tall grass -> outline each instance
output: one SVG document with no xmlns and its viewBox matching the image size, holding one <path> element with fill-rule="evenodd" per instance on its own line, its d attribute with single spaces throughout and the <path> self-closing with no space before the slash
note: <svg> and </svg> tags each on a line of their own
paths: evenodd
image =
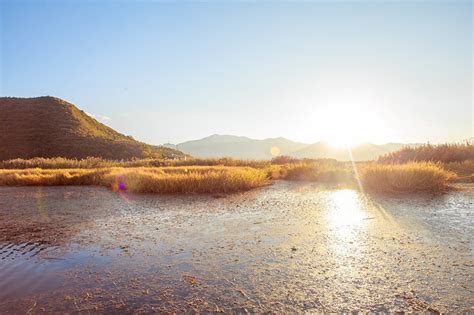
<svg viewBox="0 0 474 315">
<path fill-rule="evenodd" d="M 263 168 L 270 166 L 272 162 L 261 160 L 244 160 L 229 158 L 207 159 L 191 158 L 176 160 L 150 159 L 113 160 L 91 157 L 83 159 L 68 159 L 59 157 L 55 158 L 37 158 L 28 159 L 16 159 L 0 161 L 0 169 L 26 169 L 30 168 L 53 169 L 91 169 L 117 167 L 129 168 L 138 167 L 165 167 L 188 166 L 223 166 Z"/>
<path fill-rule="evenodd" d="M 468 161 L 458 162 L 453 162 L 444 164 L 443 167 L 447 170 L 456 173 L 457 177 L 457 181 L 462 182 L 474 182 L 474 160 L 466 160 Z"/>
<path fill-rule="evenodd" d="M 174 167 L 172 168 L 120 168 L 98 169 L 69 169 L 47 170 L 43 169 L 7 170 L 0 170 L 0 186 L 27 186 L 87 185 L 99 185 L 109 187 L 115 190 L 124 190 L 132 192 L 167 193 L 223 193 L 239 191 L 243 191 L 262 186 L 268 183 L 266 170 L 244 167 Z"/>
<path fill-rule="evenodd" d="M 355 164 L 328 159 L 314 160 L 300 160 L 285 157 L 268 161 L 238 160 L 229 158 L 219 159 L 193 159 L 174 161 L 150 159 L 123 161 L 112 161 L 95 158 L 76 160 L 59 158 L 49 159 L 39 158 L 28 160 L 19 159 L 0 162 L 0 186 L 29 185 L 97 185 L 106 186 L 116 190 L 123 189 L 136 192 L 173 193 L 211 193 L 241 191 L 265 185 L 271 180 L 313 181 L 323 183 L 353 185 L 361 183 L 365 189 L 373 191 L 402 191 L 407 192 L 444 190 L 450 180 L 472 181 L 474 171 L 474 160 L 437 164 L 430 162 L 412 162 L 405 164 L 359 163 Z"/>
<path fill-rule="evenodd" d="M 0 169 L 26 169 L 31 168 L 54 169 L 89 169 L 119 167 L 127 168 L 134 167 L 168 167 L 191 166 L 223 166 L 242 167 L 267 168 L 273 165 L 283 165 L 304 163 L 309 164 L 315 163 L 332 164 L 334 165 L 340 163 L 332 159 L 299 159 L 285 156 L 281 156 L 270 160 L 254 160 L 236 159 L 227 157 L 223 158 L 190 158 L 174 160 L 164 159 L 150 159 L 110 160 L 94 157 L 82 159 L 69 159 L 60 157 L 52 158 L 43 158 L 39 157 L 28 159 L 15 159 L 0 161 Z"/>
<path fill-rule="evenodd" d="M 355 166 L 350 163 L 339 162 L 335 162 L 330 161 L 317 161 L 302 163 L 283 165 L 280 170 L 280 178 L 288 180 L 344 184 L 356 187 L 360 184 L 365 191 L 382 192 L 439 192 L 447 189 L 450 180 L 456 178 L 455 174 L 444 169 L 441 165 L 430 162 L 415 162 L 404 164 L 395 164 L 389 165 L 377 163 L 357 163 Z"/>
<path fill-rule="evenodd" d="M 376 164 L 375 163 L 366 165 L 360 170 L 361 181 L 364 189 L 371 191 L 384 192 L 439 192 L 447 189 L 449 181 L 456 175 L 446 170 L 439 165 L 431 162 L 413 162 L 405 164 L 394 164 L 390 165 Z"/>
<path fill-rule="evenodd" d="M 386 155 L 379 157 L 378 162 L 382 163 L 395 164 L 393 163 L 400 164 L 410 162 L 441 162 L 446 163 L 461 162 L 469 160 L 474 160 L 474 144 L 469 142 L 462 144 L 425 145 L 414 147 L 406 147 L 394 152 L 386 154 Z"/>
<path fill-rule="evenodd" d="M 299 181 L 313 181 L 325 183 L 343 183 L 350 184 L 354 183 L 354 171 L 348 164 L 340 162 L 335 163 L 320 161 L 311 163 L 305 162 L 288 165 L 282 167 L 283 178 L 288 180 Z"/>
</svg>

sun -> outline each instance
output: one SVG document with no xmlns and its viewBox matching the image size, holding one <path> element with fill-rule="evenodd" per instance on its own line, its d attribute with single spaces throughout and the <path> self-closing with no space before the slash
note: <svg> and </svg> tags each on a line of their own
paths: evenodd
<svg viewBox="0 0 474 315">
<path fill-rule="evenodd" d="M 373 112 L 368 109 L 357 106 L 352 106 L 343 105 L 339 106 L 335 106 L 331 109 L 320 112 L 321 117 L 317 120 L 321 122 L 316 126 L 318 134 L 321 134 L 321 138 L 335 148 L 348 148 L 365 142 L 382 143 L 387 140 L 387 131 L 382 119 Z"/>
<path fill-rule="evenodd" d="M 364 142 L 368 142 L 370 137 L 369 127 L 362 125 L 356 125 L 351 121 L 349 122 L 340 122 L 340 125 L 328 128 L 329 132 L 324 138 L 329 145 L 335 148 L 350 148 L 355 146 Z"/>
</svg>

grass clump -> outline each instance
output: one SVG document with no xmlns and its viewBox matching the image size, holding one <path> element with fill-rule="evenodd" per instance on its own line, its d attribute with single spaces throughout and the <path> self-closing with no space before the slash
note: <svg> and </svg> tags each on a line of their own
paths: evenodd
<svg viewBox="0 0 474 315">
<path fill-rule="evenodd" d="M 262 169 L 258 169 L 242 167 L 174 167 L 172 168 L 120 168 L 98 169 L 69 169 L 47 170 L 41 169 L 11 170 L 0 170 L 0 186 L 47 186 L 70 185 L 97 185 L 109 187 L 115 190 L 124 190 L 132 192 L 155 193 L 223 193 L 243 191 L 262 186 L 268 183 L 266 172 Z"/>
<path fill-rule="evenodd" d="M 128 169 L 115 176 L 125 189 L 132 192 L 163 193 L 224 193 L 248 190 L 265 185 L 267 181 L 266 173 L 262 170 L 242 167 L 193 167 L 191 168 L 182 167 L 178 168 L 144 169 L 137 171 L 133 169 Z"/>
<path fill-rule="evenodd" d="M 438 192 L 447 190 L 449 181 L 456 175 L 444 169 L 439 165 L 431 162 L 411 162 L 413 163 L 387 165 L 374 163 L 366 165 L 361 169 L 360 176 L 361 182 L 365 190 L 380 192 Z"/>
</svg>

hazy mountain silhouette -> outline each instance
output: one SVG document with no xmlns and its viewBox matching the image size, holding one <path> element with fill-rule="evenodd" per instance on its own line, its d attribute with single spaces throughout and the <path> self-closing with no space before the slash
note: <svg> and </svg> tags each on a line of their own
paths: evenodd
<svg viewBox="0 0 474 315">
<path fill-rule="evenodd" d="M 296 142 L 283 138 L 272 138 L 261 140 L 252 139 L 247 137 L 243 137 L 230 135 L 213 135 L 202 139 L 190 141 L 174 145 L 166 144 L 169 146 L 196 157 L 230 157 L 248 159 L 268 159 L 272 158 L 271 147 L 278 147 L 280 155 L 286 155 L 301 158 L 332 158 L 340 160 L 350 160 L 352 153 L 352 158 L 357 161 L 374 159 L 383 154 L 397 150 L 405 146 L 405 144 L 397 143 L 391 143 L 380 145 L 366 143 L 354 146 L 350 152 L 345 148 L 336 148 L 325 142 L 319 142 L 311 144 Z"/>
<path fill-rule="evenodd" d="M 153 157 L 162 158 L 182 157 L 184 154 L 176 150 L 160 146 L 152 146 L 135 140 L 131 137 L 121 134 L 99 122 L 82 111 L 72 104 L 56 97 L 44 96 L 46 97 L 24 98 L 0 97 L 0 160 L 17 158 L 50 157 L 84 158 L 91 156 L 112 159 L 123 159 Z"/>
<path fill-rule="evenodd" d="M 301 149 L 307 146 L 306 144 L 292 141 L 284 138 L 272 138 L 261 140 L 257 140 L 245 137 L 241 137 L 229 135 L 213 135 L 202 139 L 181 143 L 176 146 L 179 150 L 197 157 L 229 157 L 249 159 L 270 159 L 272 156 L 271 151 L 272 147 L 277 147 L 282 155 L 286 155 L 290 153 Z"/>
</svg>

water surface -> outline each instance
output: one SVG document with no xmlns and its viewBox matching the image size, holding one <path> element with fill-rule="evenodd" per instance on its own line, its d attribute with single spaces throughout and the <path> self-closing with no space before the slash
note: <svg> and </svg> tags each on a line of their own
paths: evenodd
<svg viewBox="0 0 474 315">
<path fill-rule="evenodd" d="M 278 182 L 273 185 L 245 193 L 226 196 L 164 196 L 117 193 L 98 187 L 48 187 L 0 188 L 0 313 L 19 312 L 39 313 L 68 311 L 110 313 L 118 312 L 187 311 L 262 312 L 345 311 L 396 311 L 400 310 L 473 311 L 474 231 L 474 190 L 470 187 L 441 196 L 422 195 L 402 196 L 369 196 L 350 189 L 329 189 L 313 184 Z"/>
</svg>

